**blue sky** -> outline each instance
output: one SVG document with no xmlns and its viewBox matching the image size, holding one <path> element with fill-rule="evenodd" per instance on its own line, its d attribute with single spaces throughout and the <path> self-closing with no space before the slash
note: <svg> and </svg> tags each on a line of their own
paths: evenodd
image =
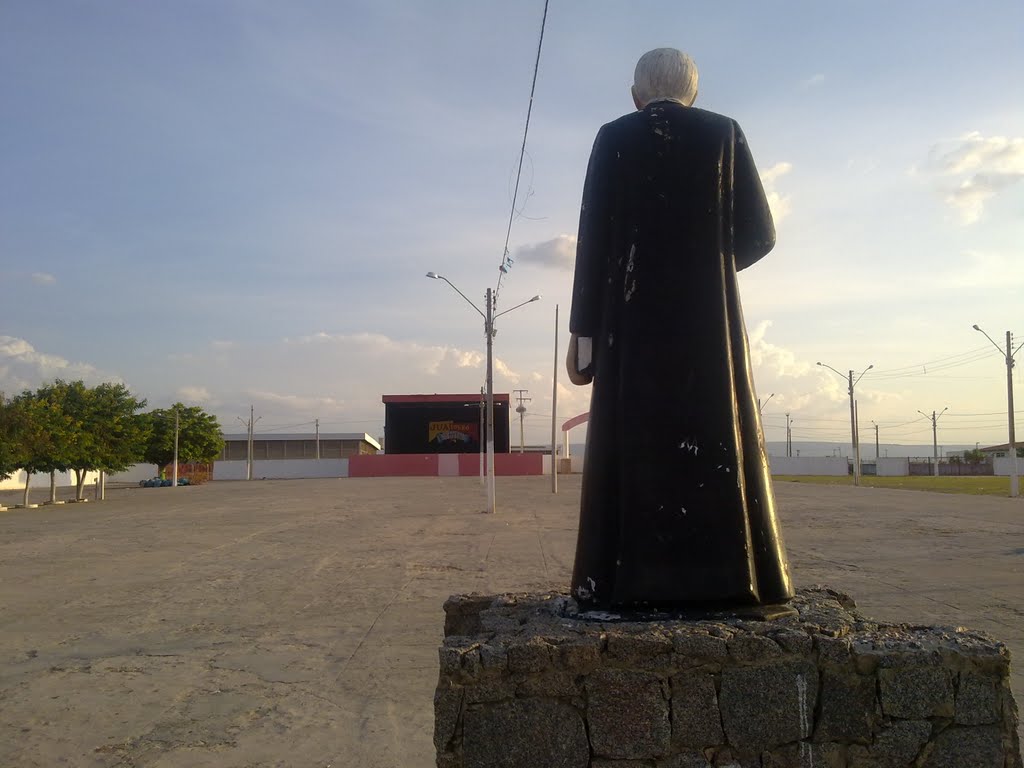
<svg viewBox="0 0 1024 768">
<path fill-rule="evenodd" d="M 381 432 L 383 393 L 477 391 L 483 379 L 483 335 L 478 316 L 442 283 L 422 277 L 428 269 L 443 273 L 479 304 L 500 263 L 543 3 L 451 2 L 48 2 L 9 0 L 0 5 L 0 271 L 0 389 L 10 393 L 52 378 L 121 379 L 156 406 L 180 399 L 205 406 L 228 427 L 253 404 L 268 430 L 320 419 L 330 430 Z M 848 441 L 848 400 L 840 377 L 813 365 L 819 359 L 841 370 L 876 365 L 857 388 L 863 432 L 879 421 L 884 442 L 930 442 L 931 429 L 917 411 L 950 407 L 940 424 L 940 443 L 1005 442 L 1005 366 L 972 324 L 977 322 L 1001 343 L 1008 328 L 1024 342 L 1024 93 L 1024 7 L 1018 2 L 787 2 L 769 4 L 708 4 L 699 10 L 676 3 L 551 2 L 511 250 L 517 261 L 502 286 L 502 308 L 540 292 L 545 298 L 502 319 L 496 343 L 498 389 L 530 388 L 529 440 L 541 442 L 549 433 L 554 305 L 560 304 L 563 350 L 571 286 L 572 245 L 587 157 L 597 127 L 632 108 L 628 90 L 636 58 L 649 48 L 670 45 L 689 51 L 701 71 L 699 106 L 731 115 L 742 123 L 772 199 L 780 239 L 774 252 L 741 279 L 761 395 L 776 394 L 764 412 L 768 440 L 782 440 L 786 411 L 793 415 L 795 439 Z M 567 418 L 587 409 L 588 389 L 562 387 L 558 413 Z M 1023 365 L 1017 365 L 1018 402 L 1024 402 Z"/>
</svg>

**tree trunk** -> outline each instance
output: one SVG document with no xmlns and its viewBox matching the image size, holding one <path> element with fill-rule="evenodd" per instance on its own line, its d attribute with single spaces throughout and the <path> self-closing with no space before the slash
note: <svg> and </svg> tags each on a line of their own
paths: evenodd
<svg viewBox="0 0 1024 768">
<path fill-rule="evenodd" d="M 84 470 L 77 468 L 74 469 L 76 480 L 76 500 L 81 501 L 84 497 L 83 489 L 84 489 L 85 474 Z"/>
<path fill-rule="evenodd" d="M 56 484 L 55 471 L 51 469 L 50 476 L 50 502 L 52 503 L 56 502 Z"/>
<path fill-rule="evenodd" d="M 23 496 L 23 506 L 27 507 L 29 503 L 29 487 L 32 475 L 32 473 L 25 469 L 26 478 Z"/>
</svg>

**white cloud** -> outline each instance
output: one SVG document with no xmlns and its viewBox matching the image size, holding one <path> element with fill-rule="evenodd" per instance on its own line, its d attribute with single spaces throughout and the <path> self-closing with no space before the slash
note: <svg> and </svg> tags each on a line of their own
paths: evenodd
<svg viewBox="0 0 1024 768">
<path fill-rule="evenodd" d="M 936 282 L 940 288 L 950 289 L 962 292 L 966 288 L 1007 288 L 1011 286 L 1024 285 L 1024 261 L 1008 254 L 986 251 L 967 251 L 955 267 L 936 275 Z"/>
<path fill-rule="evenodd" d="M 26 340 L 9 336 L 0 335 L 0 391 L 10 394 L 27 389 L 33 389 L 58 378 L 66 380 L 82 380 L 89 384 L 95 384 L 107 381 L 114 382 L 121 382 L 120 377 L 105 373 L 90 364 L 70 361 L 60 356 L 48 354 L 38 351 Z"/>
<path fill-rule="evenodd" d="M 211 396 L 210 392 L 206 387 L 200 386 L 182 386 L 177 391 L 178 396 L 184 401 L 196 403 L 204 403 L 211 400 Z"/>
<path fill-rule="evenodd" d="M 817 73 L 801 81 L 801 87 L 805 89 L 821 85 L 825 80 L 825 75 L 822 73 Z"/>
<path fill-rule="evenodd" d="M 56 284 L 57 280 L 56 276 L 46 272 L 33 272 L 30 276 L 33 282 L 39 285 L 52 285 Z"/>
<path fill-rule="evenodd" d="M 495 357 L 494 364 L 494 369 L 496 373 L 500 374 L 513 383 L 518 384 L 520 380 L 520 375 L 515 372 L 506 364 L 501 360 Z"/>
<path fill-rule="evenodd" d="M 574 270 L 576 247 L 576 235 L 560 235 L 552 239 L 530 245 L 521 246 L 516 252 L 516 260 L 569 271 Z"/>
<path fill-rule="evenodd" d="M 757 386 L 763 401 L 774 391 L 773 405 L 793 412 L 802 410 L 808 415 L 828 413 L 848 407 L 848 386 L 844 377 L 814 361 L 802 359 L 791 350 L 767 341 L 767 334 L 772 321 L 762 321 L 749 334 L 749 345 Z M 857 387 L 857 400 L 873 403 L 902 401 L 902 396 L 872 388 L 870 380 L 866 379 Z"/>
<path fill-rule="evenodd" d="M 790 196 L 781 194 L 776 188 L 776 181 L 791 172 L 793 166 L 788 162 L 779 162 L 761 172 L 760 175 L 774 220 L 776 225 L 788 215 L 791 209 Z"/>
<path fill-rule="evenodd" d="M 971 224 L 980 220 L 989 201 L 1024 178 L 1024 137 L 984 136 L 979 132 L 971 132 L 954 141 L 940 143 L 932 146 L 923 169 L 934 177 L 946 203 L 957 212 L 963 225 Z"/>
<path fill-rule="evenodd" d="M 251 402 L 262 419 L 256 430 L 269 425 L 304 423 L 319 417 L 322 430 L 357 431 L 361 429 L 376 434 L 383 423 L 382 394 L 478 393 L 485 380 L 485 360 L 482 337 L 479 349 L 427 344 L 393 338 L 377 333 L 332 333 L 321 331 L 309 335 L 254 344 L 239 342 L 230 347 L 197 349 L 189 359 L 179 357 L 174 361 L 175 391 L 181 393 L 192 387 L 224 424 L 235 423 L 235 416 L 246 416 Z M 506 357 L 495 358 L 495 391 L 508 393 L 524 377 Z M 202 388 L 193 383 L 198 380 L 205 382 Z"/>
</svg>

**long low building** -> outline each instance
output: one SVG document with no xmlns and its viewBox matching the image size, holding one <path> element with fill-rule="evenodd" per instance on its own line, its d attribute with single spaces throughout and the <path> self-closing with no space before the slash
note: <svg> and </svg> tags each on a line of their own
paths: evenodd
<svg viewBox="0 0 1024 768">
<path fill-rule="evenodd" d="M 330 459 L 345 458 L 358 455 L 377 454 L 381 449 L 381 444 L 367 433 L 322 433 L 318 436 L 308 433 L 257 433 L 253 439 L 253 460 Z M 243 434 L 222 434 L 225 444 L 220 456 L 219 461 L 244 461 L 248 459 L 248 435 Z"/>
</svg>

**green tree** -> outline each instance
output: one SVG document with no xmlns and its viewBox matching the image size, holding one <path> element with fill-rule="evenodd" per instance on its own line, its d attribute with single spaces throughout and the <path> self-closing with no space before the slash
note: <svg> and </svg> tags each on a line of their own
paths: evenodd
<svg viewBox="0 0 1024 768">
<path fill-rule="evenodd" d="M 144 452 L 144 461 L 157 465 L 157 471 L 174 461 L 175 416 L 178 424 L 178 463 L 210 463 L 219 456 L 224 446 L 220 425 L 215 416 L 207 413 L 197 406 L 188 407 L 176 402 L 170 409 L 154 409 L 147 416 L 152 430 Z"/>
<path fill-rule="evenodd" d="M 2 393 L 0 393 L 0 480 L 6 479 L 17 470 L 16 461 L 15 426 L 15 415 L 12 402 Z"/>
<path fill-rule="evenodd" d="M 56 501 L 56 486 L 55 473 L 70 470 L 83 442 L 82 424 L 67 405 L 73 395 L 83 395 L 86 390 L 81 382 L 67 383 L 61 380 L 56 380 L 52 383 L 41 387 L 35 391 L 35 398 L 46 405 L 50 414 L 47 427 L 51 438 L 50 454 L 45 467 L 40 471 L 48 471 L 50 476 L 50 502 Z"/>
<path fill-rule="evenodd" d="M 76 498 L 82 500 L 86 474 L 90 471 L 118 472 L 140 461 L 149 435 L 150 424 L 145 414 L 138 413 L 146 404 L 146 400 L 135 398 L 123 384 L 103 383 L 93 387 L 86 387 L 82 381 L 64 382 L 58 380 L 51 387 L 55 399 L 59 400 L 71 426 L 66 445 L 66 465 L 76 474 Z"/>
<path fill-rule="evenodd" d="M 13 460 L 14 468 L 23 470 L 26 476 L 24 489 L 23 504 L 28 506 L 31 479 L 35 473 L 49 472 L 59 466 L 60 460 L 59 437 L 64 419 L 60 407 L 30 391 L 25 391 L 11 402 L 7 412 L 11 429 Z"/>
<path fill-rule="evenodd" d="M 82 475 L 77 474 L 79 468 L 75 467 L 80 492 L 85 470 L 98 470 L 108 473 L 123 471 L 132 465 L 141 461 L 150 432 L 150 423 L 144 414 L 137 413 L 146 406 L 146 400 L 135 398 L 124 384 L 102 383 L 88 391 L 86 417 L 83 421 L 83 429 L 89 449 L 88 463 L 81 467 Z"/>
</svg>

